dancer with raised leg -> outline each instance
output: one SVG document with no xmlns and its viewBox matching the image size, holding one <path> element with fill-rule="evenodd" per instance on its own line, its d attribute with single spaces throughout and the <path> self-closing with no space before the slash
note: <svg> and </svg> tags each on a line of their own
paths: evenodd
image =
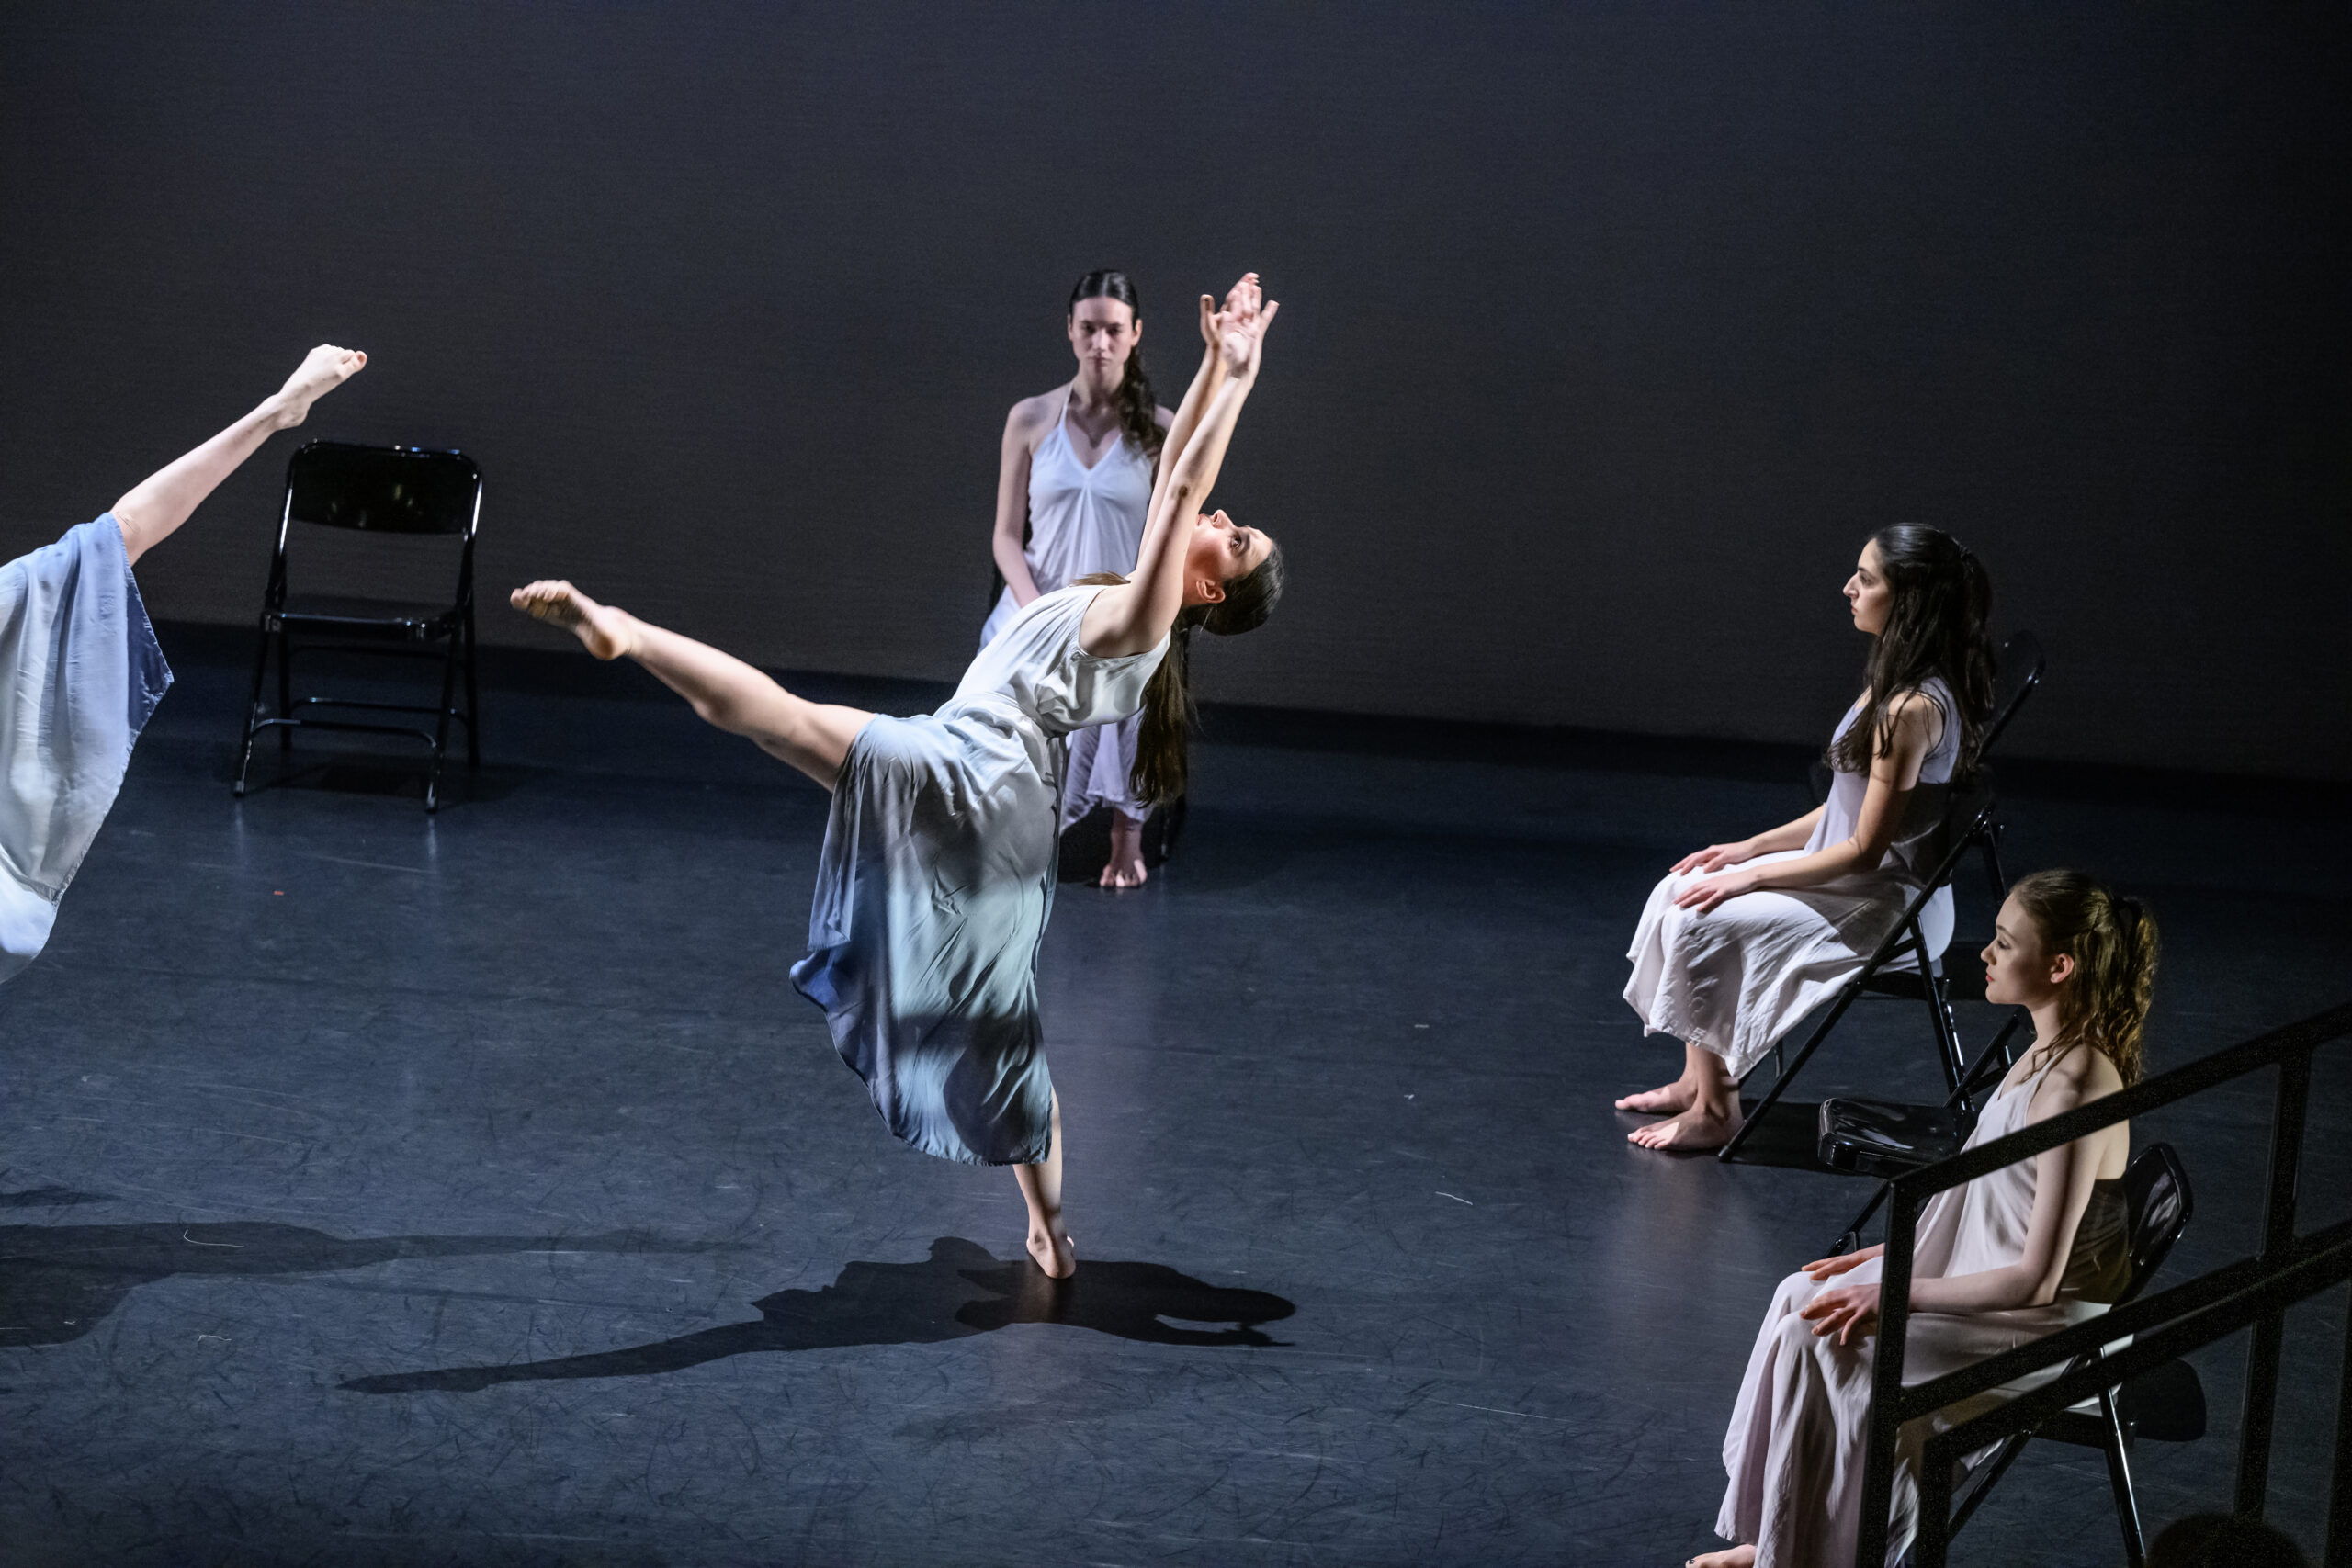
<svg viewBox="0 0 2352 1568">
<path fill-rule="evenodd" d="M 132 576 L 132 564 L 187 521 L 198 505 L 274 433 L 302 423 L 313 401 L 365 367 L 365 354 L 325 344 L 311 351 L 279 391 L 206 443 L 141 482 L 96 520 L 77 525 L 57 541 L 0 567 L 0 752 L 8 761 L 0 773 L 0 982 L 13 977 L 36 957 L 50 937 L 59 903 L 119 793 L 132 746 L 171 681 Z"/>
<path fill-rule="evenodd" d="M 1263 623 L 1281 588 L 1281 560 L 1267 535 L 1200 512 L 1259 371 L 1264 332 L 1277 312 L 1249 275 L 1216 310 L 1203 298 L 1209 349 L 1174 421 L 1133 578 L 1100 577 L 1034 599 L 980 651 L 951 700 L 935 714 L 903 719 L 801 699 L 745 662 L 592 600 L 565 581 L 541 581 L 514 592 L 515 607 L 572 630 L 597 658 L 631 657 L 687 699 L 706 721 L 748 739 L 834 792 L 810 919 L 809 953 L 791 972 L 796 987 L 826 1010 L 836 1048 L 863 1079 L 890 1131 L 920 1151 L 967 1163 L 1012 1166 L 1029 1213 L 1028 1251 L 1049 1277 L 1072 1275 L 1077 1258 L 1062 1216 L 1062 1120 L 1044 1051 L 1036 1002 L 1036 958 L 1052 897 L 1064 736 L 1144 709 L 1142 752 L 1156 788 L 1182 780 L 1186 636 L 1195 626 L 1228 635 Z"/>
</svg>

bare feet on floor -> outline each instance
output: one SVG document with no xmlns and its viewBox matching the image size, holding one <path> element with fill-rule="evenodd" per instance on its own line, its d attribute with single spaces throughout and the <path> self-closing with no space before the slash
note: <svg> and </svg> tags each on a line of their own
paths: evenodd
<svg viewBox="0 0 2352 1568">
<path fill-rule="evenodd" d="M 279 428 L 291 428 L 303 423 L 313 401 L 365 367 L 368 356 L 362 352 L 324 344 L 311 350 L 276 396 L 277 409 L 276 422 Z"/>
<path fill-rule="evenodd" d="M 1698 1555 L 1686 1560 L 1685 1568 L 1753 1568 L 1756 1559 L 1755 1546 L 1743 1544 L 1724 1551 Z"/>
<path fill-rule="evenodd" d="M 1033 1230 L 1027 1240 L 1028 1251 L 1042 1271 L 1050 1278 L 1057 1280 L 1071 1278 L 1076 1270 L 1077 1263 L 1072 1240 L 1068 1235 L 1053 1235 Z"/>
<path fill-rule="evenodd" d="M 1655 1089 L 1618 1099 L 1614 1103 L 1615 1110 L 1647 1114 L 1674 1114 L 1689 1109 L 1696 1100 L 1696 1088 L 1686 1080 L 1679 1079 Z"/>
<path fill-rule="evenodd" d="M 1718 1112 L 1703 1106 L 1694 1105 L 1675 1115 L 1632 1131 L 1627 1141 L 1650 1149 L 1692 1152 L 1720 1148 L 1736 1133 L 1741 1118 L 1736 1113 Z"/>
<path fill-rule="evenodd" d="M 628 652 L 632 643 L 630 620 L 626 612 L 594 602 L 564 580 L 540 580 L 515 590 L 509 598 L 513 606 L 538 620 L 571 629 L 597 659 L 610 660 Z"/>
<path fill-rule="evenodd" d="M 1100 879 L 1101 887 L 1121 889 L 1141 886 L 1147 879 L 1142 843 L 1142 824 L 1114 809 L 1111 815 L 1111 848 L 1109 859 Z"/>
</svg>

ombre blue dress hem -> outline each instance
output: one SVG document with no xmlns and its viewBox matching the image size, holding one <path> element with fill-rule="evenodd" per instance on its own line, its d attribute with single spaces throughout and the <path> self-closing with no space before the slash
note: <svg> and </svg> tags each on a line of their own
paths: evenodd
<svg viewBox="0 0 2352 1568">
<path fill-rule="evenodd" d="M 876 716 L 857 735 L 837 779 L 811 912 L 808 955 L 791 970 L 796 987 L 825 1010 L 836 1049 L 863 1080 L 890 1131 L 923 1154 L 984 1166 L 1039 1162 L 1050 1155 L 1053 1089 L 1036 1000 L 1036 957 L 1053 897 L 1063 738 L 1075 728 L 1116 720 L 1140 708 L 1144 690 L 1167 648 L 1108 660 L 1085 653 L 1079 629 L 1097 586 L 1045 593 L 1023 609 L 977 657 L 954 697 L 935 714 L 906 719 Z"/>
<path fill-rule="evenodd" d="M 0 676 L 6 689 L 0 704 L 0 982 L 14 977 L 38 955 L 50 937 L 59 905 L 119 793 L 133 746 L 172 680 L 133 577 L 119 524 L 109 513 L 72 529 L 58 541 L 0 567 Z"/>
</svg>

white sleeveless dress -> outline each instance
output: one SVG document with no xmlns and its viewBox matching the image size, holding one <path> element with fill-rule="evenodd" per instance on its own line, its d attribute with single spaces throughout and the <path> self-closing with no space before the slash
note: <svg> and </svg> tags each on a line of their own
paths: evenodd
<svg viewBox="0 0 2352 1568">
<path fill-rule="evenodd" d="M 1153 461 L 1134 442 L 1122 436 L 1089 468 L 1080 461 L 1067 433 L 1067 395 L 1062 415 L 1031 460 L 1028 494 L 1031 539 L 1023 553 L 1040 594 L 1048 593 L 1099 571 L 1130 575 L 1136 569 L 1153 484 Z M 1059 814 L 1062 826 L 1074 822 L 1102 804 L 1140 821 L 1150 810 L 1131 785 L 1139 720 L 1132 715 L 1115 724 L 1087 728 L 1071 734 Z M 984 649 L 1009 625 L 1020 608 L 1006 587 L 980 632 Z"/>
<path fill-rule="evenodd" d="M 1942 733 L 1925 759 L 1893 842 L 1879 866 L 1806 888 L 1761 890 L 1730 899 L 1703 915 L 1676 907 L 1674 900 L 1692 885 L 1718 873 L 1669 874 L 1653 887 L 1627 955 L 1634 970 L 1623 995 L 1644 1021 L 1645 1033 L 1665 1033 L 1722 1056 L 1734 1077 L 1743 1076 L 1778 1039 L 1857 973 L 1933 870 L 1962 734 L 1956 707 L 1944 682 L 1931 678 L 1922 688 L 1943 715 Z M 1811 853 L 1852 837 L 1867 787 L 1867 773 L 1838 771 L 1815 830 L 1804 849 L 1760 856 L 1742 864 L 1758 866 Z M 1931 958 L 1942 955 L 1954 926 L 1950 887 L 1938 891 L 1922 913 L 1921 925 Z M 1835 733 L 1841 739 L 1860 716 L 1850 708 Z M 1911 967 L 1907 954 L 1892 966 Z"/>
<path fill-rule="evenodd" d="M 1840 1346 L 1797 1315 L 1819 1292 L 1880 1280 L 1882 1263 L 1875 1258 L 1818 1284 L 1801 1270 L 1783 1279 L 1766 1314 L 1739 1392 L 1723 1450 L 1729 1483 L 1715 1527 L 1723 1540 L 1757 1545 L 1756 1568 L 1844 1568 L 1855 1560 L 1876 1337 Z M 1904 1381 L 1915 1386 L 2105 1313 L 2128 1282 L 2127 1208 L 2121 1181 L 2095 1182 L 2053 1303 L 2044 1306 L 1959 1315 L 1921 1313 L 1908 1320 Z M 2007 1268 L 2021 1258 L 2036 1194 L 2037 1161 L 2029 1158 L 1935 1196 L 1924 1210 L 1916 1233 L 1915 1277 L 1949 1278 Z M 1917 1465 L 1925 1439 L 2057 1375 L 2054 1369 L 1907 1424 L 1901 1429 L 1887 1564 L 1895 1563 L 1913 1540 L 1917 1519 Z M 1970 1148 L 2021 1129 L 2045 1066 L 1996 1096 L 1968 1142 Z"/>
<path fill-rule="evenodd" d="M 0 567 L 0 982 L 11 978 L 37 957 L 50 935 L 58 906 L 117 796 L 135 741 L 172 679 L 143 608 L 117 521 L 110 513 L 72 529 L 58 541 Z"/>
<path fill-rule="evenodd" d="M 980 1164 L 1037 1163 L 1050 1152 L 1051 1085 L 1036 1005 L 1036 956 L 1053 897 L 1064 738 L 1135 713 L 1168 640 L 1139 655 L 1098 659 L 1080 646 L 1081 618 L 1101 587 L 1082 586 L 1044 594 L 1016 614 L 971 664 L 953 698 L 931 716 L 873 718 L 855 737 L 836 783 L 810 919 L 808 956 L 791 970 L 795 987 L 826 1010 L 836 1048 L 863 1079 L 890 1131 L 921 1151 L 944 1158 Z"/>
</svg>

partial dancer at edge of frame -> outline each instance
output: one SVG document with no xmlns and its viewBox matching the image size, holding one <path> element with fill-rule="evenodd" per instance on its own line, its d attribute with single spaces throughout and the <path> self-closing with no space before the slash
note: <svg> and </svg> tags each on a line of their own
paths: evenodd
<svg viewBox="0 0 2352 1568">
<path fill-rule="evenodd" d="M 1079 367 L 1071 381 L 1012 405 L 1003 434 L 990 551 L 1006 584 L 980 632 L 984 649 L 1034 599 L 1100 572 L 1125 573 L 1137 558 L 1170 412 L 1157 405 L 1142 358 L 1140 302 L 1126 274 L 1099 269 L 1083 276 L 1071 291 L 1065 329 Z M 1100 806 L 1111 811 L 1111 852 L 1099 881 L 1103 887 L 1132 888 L 1147 881 L 1141 833 L 1150 807 L 1132 782 L 1141 716 L 1132 715 L 1115 724 L 1080 728 L 1069 735 L 1059 818 L 1065 829 Z"/>
<path fill-rule="evenodd" d="M 1802 818 L 1738 842 L 1714 844 L 1683 858 L 1653 889 L 1626 956 L 1634 967 L 1623 993 L 1649 1032 L 1668 1034 L 1685 1043 L 1684 1071 L 1673 1083 L 1616 1100 L 1616 1110 L 1664 1116 L 1628 1134 L 1630 1141 L 1653 1149 L 1700 1150 L 1722 1146 L 1739 1126 L 1737 1080 L 1794 1024 L 1860 970 L 1932 870 L 1952 779 L 1972 768 L 1993 705 L 1988 578 L 1975 556 L 1940 529 L 1897 523 L 1872 535 L 1844 590 L 1855 627 L 1873 637 L 1865 689 L 1834 732 L 1826 757 L 1835 773 L 1827 802 Z M 1940 956 L 1953 931 L 1949 888 L 1930 899 L 1920 919 L 1930 957 Z"/>
<path fill-rule="evenodd" d="M 301 424 L 314 400 L 365 367 L 365 354 L 323 344 L 310 353 L 281 389 L 219 434 L 141 482 L 96 520 L 74 526 L 56 542 L 0 566 L 0 983 L 12 978 L 32 962 L 49 940 L 59 904 L 119 794 L 133 745 L 172 681 L 130 569 L 142 555 L 177 529 L 209 493 L 276 432 Z"/>
<path fill-rule="evenodd" d="M 1036 956 L 1052 900 L 1063 736 L 1145 710 L 1139 762 L 1154 795 L 1182 775 L 1186 649 L 1192 628 L 1237 633 L 1262 624 L 1280 591 L 1281 558 L 1267 535 L 1199 510 L 1215 481 L 1238 416 L 1259 374 L 1264 330 L 1277 313 L 1251 274 L 1234 288 L 1221 310 L 1204 295 L 1200 307 L 1209 350 L 1176 416 L 1133 579 L 1101 576 L 1032 601 L 973 661 L 953 698 L 934 715 L 903 719 L 800 699 L 747 663 L 592 600 L 563 581 L 535 581 L 512 595 L 516 608 L 572 630 L 597 658 L 633 657 L 718 727 L 748 739 L 834 792 L 810 919 L 809 953 L 791 972 L 796 987 L 826 1010 L 836 1048 L 861 1077 L 892 1133 L 922 1152 L 971 1164 L 1012 1165 L 1029 1213 L 1028 1250 L 1050 1278 L 1074 1274 L 1076 1253 L 1063 1223 L 1061 1119 L 1045 1055 L 1036 1003 Z"/>
<path fill-rule="evenodd" d="M 1686 1568 L 1849 1568 L 1855 1562 L 1880 1317 L 1882 1246 L 1807 1264 L 1781 1282 L 1758 1331 L 1724 1444 L 1727 1485 L 1714 1529 L 1740 1545 L 1691 1559 Z M 2129 1122 L 2120 1122 L 1932 1197 L 1918 1219 L 1904 1363 L 1905 1383 L 1927 1382 L 2104 1314 L 2130 1283 L 2129 1214 L 2122 1180 L 2131 1153 Z M 1972 1148 L 2116 1092 L 2139 1079 L 2159 946 L 2155 922 L 2137 903 L 2074 871 L 2029 874 L 2011 888 L 1983 955 L 1989 1000 L 2029 1010 L 2034 1038 L 2001 1083 L 1967 1143 Z M 1906 1424 L 1900 1429 L 1885 1564 L 1903 1560 L 1918 1527 L 1918 1467 L 1925 1440 L 2060 1374 L 2056 1366 Z M 1984 1462 L 1995 1444 L 1964 1457 L 1965 1467 Z"/>
</svg>

